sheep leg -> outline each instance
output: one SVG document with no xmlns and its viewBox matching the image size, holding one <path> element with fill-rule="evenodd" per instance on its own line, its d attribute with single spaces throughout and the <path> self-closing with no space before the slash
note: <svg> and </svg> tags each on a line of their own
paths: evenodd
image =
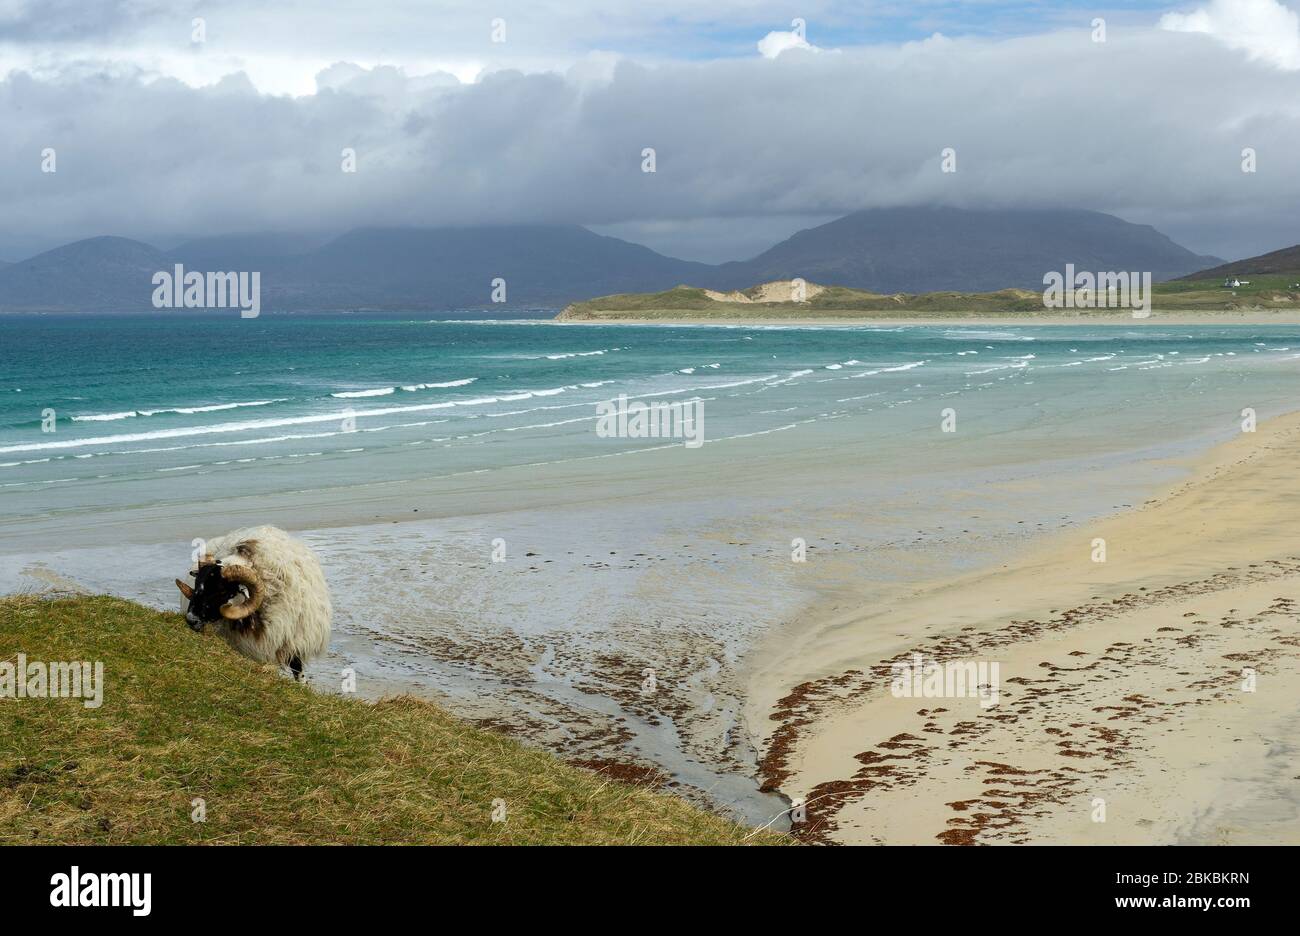
<svg viewBox="0 0 1300 936">
<path fill-rule="evenodd" d="M 296 682 L 302 678 L 303 666 L 301 659 L 297 656 L 293 656 L 289 662 L 289 666 Z"/>
</svg>

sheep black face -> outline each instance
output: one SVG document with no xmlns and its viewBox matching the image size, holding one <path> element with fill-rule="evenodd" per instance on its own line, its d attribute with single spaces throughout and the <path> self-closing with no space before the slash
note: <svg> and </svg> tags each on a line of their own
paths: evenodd
<svg viewBox="0 0 1300 936">
<path fill-rule="evenodd" d="M 249 618 L 256 613 L 262 602 L 263 590 L 257 574 L 251 567 L 243 565 L 223 565 L 220 561 L 204 560 L 196 571 L 190 573 L 195 579 L 195 585 L 191 587 L 176 579 L 176 584 L 190 603 L 185 615 L 187 624 L 197 632 L 201 632 L 207 624 L 221 619 L 236 622 Z"/>
</svg>

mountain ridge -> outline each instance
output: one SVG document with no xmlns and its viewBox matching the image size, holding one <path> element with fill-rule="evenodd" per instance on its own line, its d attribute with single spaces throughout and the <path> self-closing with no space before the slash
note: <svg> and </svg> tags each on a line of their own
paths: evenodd
<svg viewBox="0 0 1300 936">
<path fill-rule="evenodd" d="M 0 268 L 0 312 L 150 311 L 153 273 L 181 263 L 192 271 L 260 271 L 263 310 L 299 311 L 555 308 L 604 295 L 660 291 L 685 281 L 726 293 L 755 283 L 799 278 L 884 294 L 942 291 L 988 292 L 1008 288 L 1041 289 L 1043 273 L 1074 263 L 1079 270 L 1149 270 L 1157 280 L 1186 275 L 1222 260 L 1189 252 L 1155 229 L 1096 212 L 1076 210 L 977 210 L 942 208 L 897 208 L 864 210 L 797 233 L 751 259 L 714 265 L 669 257 L 644 246 L 572 225 L 534 225 L 435 227 L 358 227 L 336 236 L 272 233 L 199 237 L 166 251 L 129 238 L 107 236 L 82 239 Z"/>
<path fill-rule="evenodd" d="M 1150 271 L 1156 280 L 1168 279 L 1222 261 L 1216 257 L 1195 254 L 1148 225 L 1132 224 L 1112 215 L 1079 209 L 978 211 L 952 208 L 931 207 L 864 210 L 795 234 L 751 260 L 720 267 L 741 279 L 735 286 L 796 277 L 881 293 L 917 293 L 942 291 L 987 292 L 1010 288 L 1041 289 L 1043 274 L 1072 262 L 1079 271 Z"/>
<path fill-rule="evenodd" d="M 1244 275 L 1292 274 L 1300 278 L 1300 244 L 1250 258 L 1226 263 L 1181 277 L 1180 281 L 1191 281 L 1221 277 Z"/>
</svg>

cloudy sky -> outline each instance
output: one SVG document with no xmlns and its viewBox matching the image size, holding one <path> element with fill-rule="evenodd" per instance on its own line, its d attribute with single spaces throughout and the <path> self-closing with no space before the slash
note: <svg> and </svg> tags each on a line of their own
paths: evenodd
<svg viewBox="0 0 1300 936">
<path fill-rule="evenodd" d="M 340 231 L 357 226 L 577 222 L 683 257 L 713 261 L 747 257 L 798 229 L 858 208 L 911 204 L 1087 207 L 1156 226 L 1195 251 L 1236 258 L 1300 242 L 1300 15 L 1280 0 L 1193 0 L 1189 4 L 894 0 L 657 0 L 653 3 L 600 0 L 366 0 L 203 0 L 0 0 L 0 258 L 11 260 L 81 237 L 121 233 L 165 248 L 195 235 L 253 231 Z M 955 150 L 957 172 L 941 172 L 943 149 Z M 343 149 L 356 150 L 356 172 L 343 172 Z M 1241 171 L 1245 148 L 1255 151 L 1256 172 Z M 655 173 L 642 172 L 645 148 L 655 150 Z"/>
</svg>

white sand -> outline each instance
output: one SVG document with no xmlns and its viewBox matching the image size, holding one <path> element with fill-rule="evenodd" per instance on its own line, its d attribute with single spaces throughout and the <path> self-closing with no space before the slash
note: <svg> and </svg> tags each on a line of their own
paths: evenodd
<svg viewBox="0 0 1300 936">
<path fill-rule="evenodd" d="M 786 795 L 809 798 L 809 836 L 850 843 L 1023 842 L 1057 843 L 1300 842 L 1300 765 L 1294 755 L 1300 736 L 1300 489 L 1300 416 L 1292 414 L 1215 449 L 1190 480 L 1160 498 L 1088 529 L 1066 532 L 1001 568 L 926 586 L 867 607 L 815 613 L 809 627 L 781 634 L 761 651 L 748 692 L 747 725 L 775 749 L 766 770 Z M 915 650 L 944 659 L 998 661 L 1001 671 L 1001 702 L 984 710 L 974 698 L 900 699 L 891 694 L 888 661 Z M 1106 540 L 1106 562 L 1093 562 L 1094 539 Z M 1245 668 L 1257 671 L 1255 692 L 1243 691 Z M 794 699 L 776 702 L 798 686 Z"/>
</svg>

